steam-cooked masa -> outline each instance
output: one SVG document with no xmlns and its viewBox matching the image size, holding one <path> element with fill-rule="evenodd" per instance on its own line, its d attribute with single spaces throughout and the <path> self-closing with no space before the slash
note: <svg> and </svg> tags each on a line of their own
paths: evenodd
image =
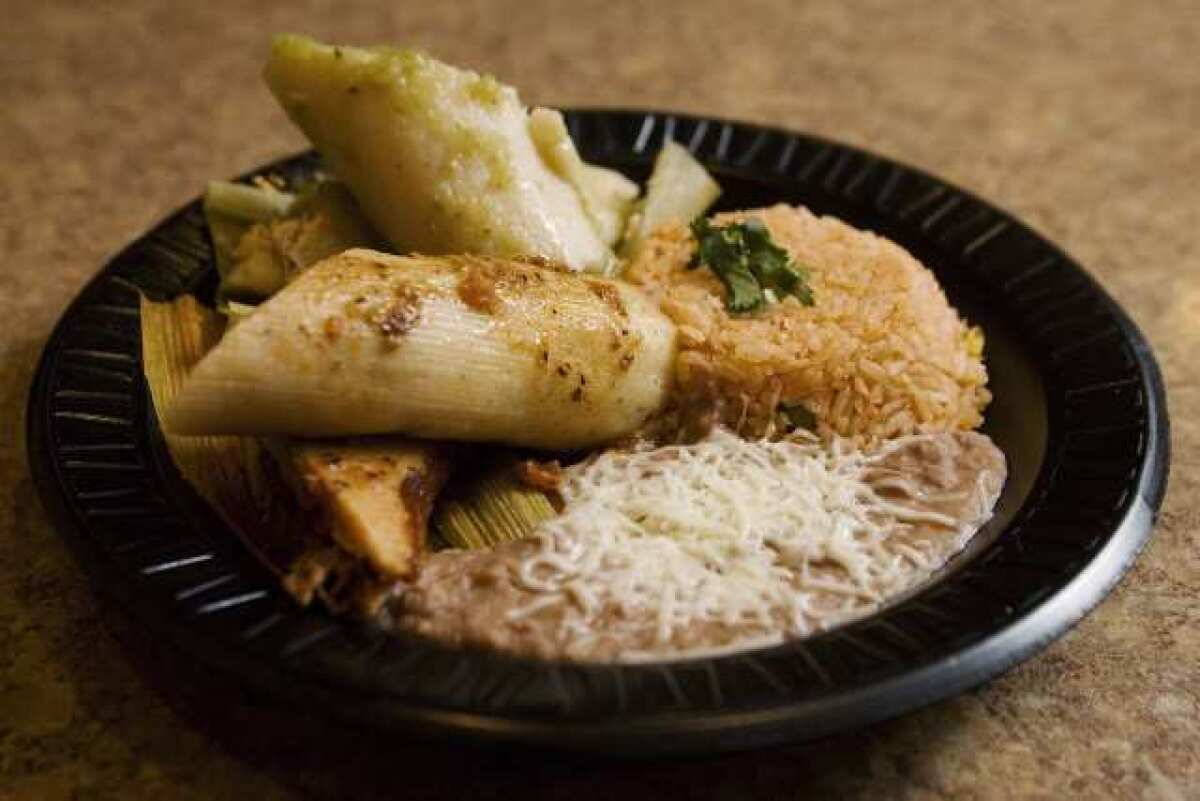
<svg viewBox="0 0 1200 801">
<path fill-rule="evenodd" d="M 680 354 L 676 362 L 677 410 L 715 405 L 710 418 L 751 436 L 771 433 L 792 418 L 814 418 L 817 432 L 825 436 L 836 434 L 865 444 L 912 433 L 975 429 L 982 421 L 982 411 L 990 399 L 982 356 L 982 333 L 966 324 L 948 302 L 932 273 L 896 243 L 831 217 L 818 217 L 803 207 L 777 206 L 716 216 L 717 224 L 757 217 L 767 225 L 773 239 L 807 270 L 815 303 L 810 307 L 789 296 L 755 313 L 735 314 L 726 310 L 724 286 L 709 269 L 688 269 L 696 244 L 684 225 L 667 225 L 657 230 L 628 267 L 624 277 L 651 294 L 679 327 Z"/>
<path fill-rule="evenodd" d="M 542 255 L 577 269 L 604 269 L 613 256 L 591 221 L 577 189 L 545 163 L 530 133 L 530 119 L 515 90 L 489 77 L 452 67 L 415 51 L 384 47 L 334 47 L 297 35 L 275 36 L 264 78 L 288 116 L 313 141 L 328 168 L 349 186 L 372 224 L 400 252 L 505 256 Z"/>
<path fill-rule="evenodd" d="M 643 293 L 627 284 L 518 261 L 478 256 L 399 256 L 354 248 L 313 265 L 236 326 L 195 366 L 164 416 L 167 429 L 180 434 L 276 434 L 313 438 L 397 432 L 432 440 L 492 441 L 548 449 L 592 447 L 631 433 L 661 408 L 668 392 L 675 340 L 674 326 Z"/>
</svg>

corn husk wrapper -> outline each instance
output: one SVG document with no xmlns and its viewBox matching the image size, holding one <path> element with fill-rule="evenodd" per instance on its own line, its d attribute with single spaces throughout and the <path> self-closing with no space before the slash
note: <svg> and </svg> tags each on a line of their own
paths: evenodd
<svg viewBox="0 0 1200 801">
<path fill-rule="evenodd" d="M 307 533 L 299 512 L 258 438 L 225 436 L 179 436 L 163 431 L 163 437 L 178 472 L 272 570 L 281 575 L 302 552 L 316 544 L 315 533 Z M 141 329 L 144 373 L 156 408 L 160 414 L 173 401 L 190 369 L 220 338 L 225 326 L 224 317 L 188 296 L 182 296 L 170 302 L 157 303 L 141 298 Z"/>
<path fill-rule="evenodd" d="M 545 492 L 526 485 L 518 478 L 516 458 L 502 457 L 494 467 L 486 470 L 461 492 L 441 500 L 434 514 L 435 527 L 439 535 L 451 546 L 466 549 L 480 549 L 529 536 L 540 523 L 557 513 Z"/>
<path fill-rule="evenodd" d="M 163 431 L 164 441 L 180 474 L 275 573 L 284 576 L 300 557 L 324 546 L 277 471 L 264 443 L 257 438 L 244 436 L 180 436 Z M 519 481 L 515 457 L 503 455 L 453 497 L 440 499 L 435 507 L 431 547 L 483 548 L 528 536 L 538 524 L 557 513 L 546 494 Z M 144 370 L 155 406 L 160 413 L 173 401 L 190 369 L 221 337 L 227 324 L 223 316 L 186 295 L 173 301 L 158 303 L 142 298 L 141 313 Z"/>
</svg>

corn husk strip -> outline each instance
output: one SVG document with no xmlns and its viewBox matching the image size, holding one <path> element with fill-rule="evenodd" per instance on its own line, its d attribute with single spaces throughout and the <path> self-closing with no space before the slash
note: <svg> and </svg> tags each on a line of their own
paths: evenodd
<svg viewBox="0 0 1200 801">
<path fill-rule="evenodd" d="M 557 514 L 545 492 L 527 486 L 516 476 L 516 459 L 504 459 L 498 466 L 487 471 L 473 484 L 457 497 L 443 498 L 435 512 L 435 525 L 440 535 L 450 546 L 467 549 L 480 549 L 529 536 L 540 523 Z"/>
<path fill-rule="evenodd" d="M 300 553 L 310 546 L 313 538 L 296 535 L 306 527 L 294 525 L 298 512 L 277 476 L 272 474 L 272 463 L 257 439 L 250 437 L 220 436 L 184 437 L 162 432 L 170 455 L 180 474 L 274 572 L 281 575 Z M 187 295 L 170 302 L 157 303 L 141 298 L 141 326 L 144 372 L 158 416 L 175 398 L 190 368 L 220 339 L 224 326 L 223 318 Z"/>
</svg>

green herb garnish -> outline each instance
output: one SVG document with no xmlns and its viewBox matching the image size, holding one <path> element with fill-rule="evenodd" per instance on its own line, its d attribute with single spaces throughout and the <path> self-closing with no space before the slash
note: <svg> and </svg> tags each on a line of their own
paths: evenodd
<svg viewBox="0 0 1200 801">
<path fill-rule="evenodd" d="M 714 226 L 705 218 L 698 218 L 689 225 L 699 247 L 688 266 L 690 270 L 706 264 L 727 288 L 727 309 L 733 312 L 753 311 L 790 294 L 807 306 L 813 305 L 814 299 L 807 282 L 808 270 L 792 261 L 788 253 L 772 241 L 769 230 L 761 220 L 754 218 L 720 227 Z"/>
</svg>

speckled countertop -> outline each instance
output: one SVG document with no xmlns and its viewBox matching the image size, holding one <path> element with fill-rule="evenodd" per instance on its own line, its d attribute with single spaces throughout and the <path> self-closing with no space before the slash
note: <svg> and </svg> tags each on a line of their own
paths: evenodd
<svg viewBox="0 0 1200 801">
<path fill-rule="evenodd" d="M 1193 2 L 865 2 L 810 4 L 783 0 L 730 3 L 605 2 L 255 3 L 4 3 L 0 3 L 0 321 L 0 681 L 0 799 L 204 799 L 561 797 L 784 798 L 917 799 L 1192 799 L 1200 795 L 1200 479 L 1200 261 L 1196 244 L 1200 223 L 1200 6 Z M 303 146 L 257 79 L 269 33 L 289 28 L 340 41 L 415 42 L 451 61 L 493 71 L 541 103 L 666 107 L 774 123 L 836 137 L 929 169 L 1007 207 L 1085 263 L 1148 333 L 1166 374 L 1174 429 L 1172 480 L 1154 542 L 1116 592 L 1078 628 L 1039 656 L 982 689 L 866 731 L 802 748 L 667 765 L 546 765 L 332 733 L 324 745 L 264 723 L 276 714 L 249 698 L 212 705 L 187 665 L 166 666 L 141 634 L 96 599 L 34 499 L 21 442 L 23 407 L 34 362 L 57 314 L 104 259 L 215 176 L 230 176 Z"/>
</svg>

